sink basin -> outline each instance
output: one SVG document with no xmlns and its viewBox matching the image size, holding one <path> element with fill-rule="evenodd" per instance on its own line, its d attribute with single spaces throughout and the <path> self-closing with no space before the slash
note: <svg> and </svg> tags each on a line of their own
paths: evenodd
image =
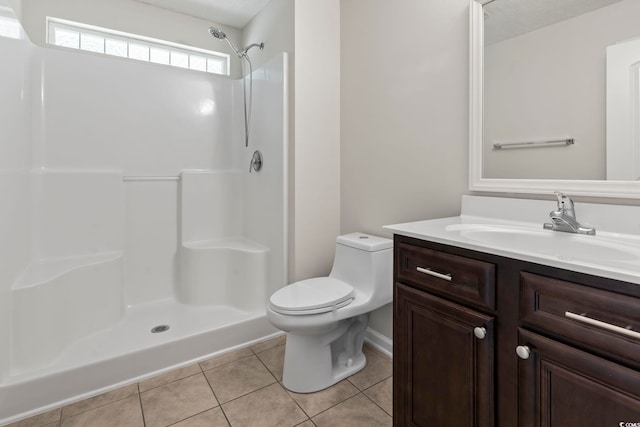
<svg viewBox="0 0 640 427">
<path fill-rule="evenodd" d="M 513 226 L 492 225 L 484 224 L 452 224 L 445 228 L 447 232 L 457 233 L 461 239 L 501 249 L 544 255 L 566 261 L 572 261 L 593 264 L 601 264 L 605 263 L 610 265 L 636 263 L 640 261 L 640 242 L 636 242 L 632 245 L 619 243 L 610 238 L 599 236 L 588 236 L 554 231 Z"/>
</svg>

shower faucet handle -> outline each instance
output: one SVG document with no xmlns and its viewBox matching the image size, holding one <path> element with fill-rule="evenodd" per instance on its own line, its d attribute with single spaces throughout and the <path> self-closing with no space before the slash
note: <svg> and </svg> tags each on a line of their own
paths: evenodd
<svg viewBox="0 0 640 427">
<path fill-rule="evenodd" d="M 259 150 L 255 150 L 250 161 L 250 165 L 249 170 L 250 174 L 254 169 L 257 173 L 258 172 L 260 171 L 263 165 L 263 158 L 261 153 Z"/>
</svg>

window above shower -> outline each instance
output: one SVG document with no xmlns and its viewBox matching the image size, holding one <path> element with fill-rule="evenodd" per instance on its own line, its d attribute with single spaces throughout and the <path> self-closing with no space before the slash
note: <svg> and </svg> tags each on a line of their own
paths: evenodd
<svg viewBox="0 0 640 427">
<path fill-rule="evenodd" d="M 21 39 L 24 37 L 22 29 L 19 22 L 16 18 L 11 9 L 7 7 L 0 5 L 0 37 L 10 38 L 15 39 Z"/>
<path fill-rule="evenodd" d="M 108 55 L 205 72 L 224 75 L 230 75 L 230 56 L 224 53 L 196 48 L 189 46 L 108 29 L 55 18 L 47 17 L 47 44 L 67 48 Z"/>
</svg>

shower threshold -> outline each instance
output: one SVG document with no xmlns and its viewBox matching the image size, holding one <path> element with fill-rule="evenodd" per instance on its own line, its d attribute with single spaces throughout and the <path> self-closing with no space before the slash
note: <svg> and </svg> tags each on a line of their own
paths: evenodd
<svg viewBox="0 0 640 427">
<path fill-rule="evenodd" d="M 182 304 L 173 299 L 165 299 L 128 307 L 118 323 L 71 343 L 58 357 L 47 366 L 37 370 L 19 372 L 15 371 L 0 383 L 0 425 L 104 392 L 180 366 L 192 363 L 266 337 L 277 332 L 266 319 L 265 310 L 250 312 L 242 311 L 226 306 L 190 306 Z M 151 333 L 152 328 L 165 325 L 169 328 L 160 333 Z"/>
</svg>

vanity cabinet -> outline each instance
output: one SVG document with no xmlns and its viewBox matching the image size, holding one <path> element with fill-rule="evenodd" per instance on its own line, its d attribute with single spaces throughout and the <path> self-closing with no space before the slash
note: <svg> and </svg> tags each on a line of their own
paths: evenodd
<svg viewBox="0 0 640 427">
<path fill-rule="evenodd" d="M 418 290 L 399 284 L 395 288 L 394 298 L 398 313 L 403 313 L 395 319 L 396 331 L 394 338 L 394 383 L 409 385 L 401 388 L 402 392 L 395 395 L 395 405 L 399 410 L 394 413 L 394 425 L 411 426 L 476 426 L 489 427 L 493 425 L 493 371 L 494 363 L 493 346 L 493 317 L 478 312 Z M 438 402 L 426 406 L 424 402 Z"/>
<path fill-rule="evenodd" d="M 633 333 L 640 330 L 640 285 L 632 284 L 403 236 L 395 235 L 394 251 L 394 426 L 589 427 L 617 426 L 621 423 L 640 423 L 640 336 Z"/>
<path fill-rule="evenodd" d="M 519 332 L 521 348 L 529 348 L 531 353 L 527 359 L 519 360 L 519 390 L 518 395 L 520 427 L 583 426 L 593 427 L 626 425 L 640 422 L 640 372 L 561 343 L 522 329 Z"/>
</svg>

